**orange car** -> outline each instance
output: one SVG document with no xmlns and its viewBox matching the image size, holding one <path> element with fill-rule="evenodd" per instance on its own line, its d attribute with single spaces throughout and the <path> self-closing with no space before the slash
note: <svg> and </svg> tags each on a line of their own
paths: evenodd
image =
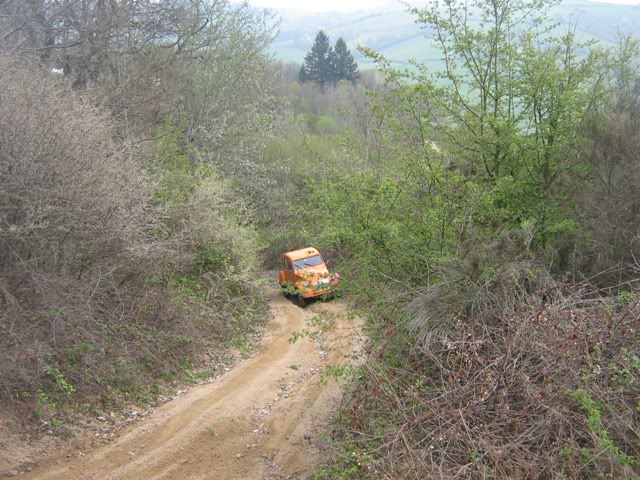
<svg viewBox="0 0 640 480">
<path fill-rule="evenodd" d="M 308 299 L 320 297 L 333 294 L 340 281 L 340 277 L 338 273 L 331 274 L 317 249 L 309 247 L 285 253 L 282 258 L 282 269 L 279 273 L 279 282 L 284 291 L 285 295 L 295 295 L 299 306 L 304 307 Z"/>
</svg>

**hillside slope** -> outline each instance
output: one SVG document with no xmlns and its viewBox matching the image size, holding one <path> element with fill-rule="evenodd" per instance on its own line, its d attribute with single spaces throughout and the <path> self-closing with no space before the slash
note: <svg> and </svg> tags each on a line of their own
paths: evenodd
<svg viewBox="0 0 640 480">
<path fill-rule="evenodd" d="M 272 47 L 276 57 L 284 61 L 301 62 L 311 45 L 318 29 L 324 29 L 333 40 L 343 37 L 354 52 L 357 61 L 368 66 L 368 60 L 356 54 L 355 47 L 359 44 L 369 47 L 385 55 L 397 65 L 405 65 L 412 59 L 431 64 L 440 64 L 440 54 L 435 48 L 431 48 L 424 37 L 430 35 L 415 24 L 415 17 L 399 6 L 364 11 L 307 13 L 293 10 L 279 10 L 282 20 L 279 36 Z M 607 44 L 613 44 L 617 29 L 627 32 L 640 32 L 640 6 L 601 3 L 584 0 L 571 0 L 563 3 L 552 10 L 552 18 L 558 22 L 562 31 L 577 26 L 577 34 L 582 40 L 597 39 Z"/>
</svg>

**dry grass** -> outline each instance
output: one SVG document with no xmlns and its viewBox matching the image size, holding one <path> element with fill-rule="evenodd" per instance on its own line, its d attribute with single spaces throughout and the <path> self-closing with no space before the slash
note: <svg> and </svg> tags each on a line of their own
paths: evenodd
<svg viewBox="0 0 640 480">
<path fill-rule="evenodd" d="M 637 478 L 640 455 L 640 382 L 639 296 L 628 292 L 614 297 L 606 296 L 586 283 L 577 285 L 552 284 L 546 277 L 543 284 L 524 286 L 524 281 L 512 282 L 508 289 L 505 282 L 482 283 L 463 306 L 453 301 L 455 287 L 428 290 L 425 298 L 414 302 L 413 308 L 434 302 L 438 291 L 445 295 L 435 303 L 455 305 L 449 310 L 440 308 L 425 316 L 414 315 L 413 332 L 381 343 L 367 360 L 348 406 L 348 423 L 342 432 L 344 443 L 352 449 L 342 460 L 355 472 L 351 478 L 428 479 L 500 479 Z M 421 325 L 420 342 L 414 343 L 417 324 Z M 437 315 L 447 316 L 448 322 L 437 321 Z M 435 334 L 426 334 L 432 326 Z"/>
</svg>

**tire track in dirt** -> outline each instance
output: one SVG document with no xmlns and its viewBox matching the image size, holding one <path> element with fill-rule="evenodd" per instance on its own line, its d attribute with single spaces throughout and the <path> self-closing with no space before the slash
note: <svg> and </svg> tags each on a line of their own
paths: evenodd
<svg viewBox="0 0 640 480">
<path fill-rule="evenodd" d="M 303 310 L 275 293 L 271 303 L 273 318 L 255 356 L 240 363 L 212 384 L 196 387 L 183 396 L 161 406 L 140 423 L 126 431 L 112 443 L 86 452 L 76 450 L 69 459 L 68 451 L 55 455 L 19 478 L 33 480 L 211 480 L 304 478 L 312 469 L 322 454 L 317 439 L 340 401 L 341 393 L 334 381 L 322 382 L 320 371 L 323 364 L 342 364 L 357 347 L 357 327 L 352 321 L 348 321 L 344 305 L 338 302 L 315 303 Z M 293 332 L 305 329 L 307 320 L 320 313 L 330 313 L 336 316 L 336 327 L 328 335 L 328 349 L 324 353 L 312 339 L 304 338 L 291 345 L 289 338 Z M 291 365 L 300 365 L 299 370 L 291 369 Z"/>
</svg>

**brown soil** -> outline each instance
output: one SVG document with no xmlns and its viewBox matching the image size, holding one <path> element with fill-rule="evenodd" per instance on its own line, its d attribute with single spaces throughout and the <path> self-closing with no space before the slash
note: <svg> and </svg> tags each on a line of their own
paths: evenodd
<svg viewBox="0 0 640 480">
<path fill-rule="evenodd" d="M 63 480 L 75 479 L 110 480 L 265 479 L 306 478 L 323 453 L 318 439 L 341 398 L 341 392 L 334 380 L 324 381 L 321 374 L 323 364 L 344 364 L 356 345 L 355 326 L 346 319 L 345 308 L 340 302 L 315 303 L 303 310 L 275 293 L 272 303 L 273 320 L 255 356 L 240 363 L 213 383 L 197 387 L 160 407 L 109 444 L 94 448 L 77 448 L 53 454 L 29 472 L 21 473 L 18 478 L 34 480 Z M 305 321 L 322 312 L 337 314 L 336 328 L 328 334 L 325 347 L 307 337 L 292 344 L 289 340 L 292 333 L 309 327 Z"/>
</svg>

